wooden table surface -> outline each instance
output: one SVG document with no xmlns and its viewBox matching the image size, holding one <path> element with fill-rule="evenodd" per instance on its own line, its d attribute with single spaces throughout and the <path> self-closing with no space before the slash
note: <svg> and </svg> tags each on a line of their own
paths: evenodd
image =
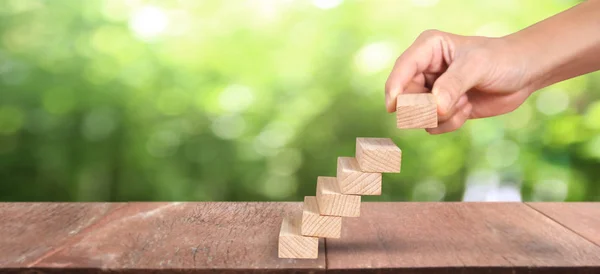
<svg viewBox="0 0 600 274">
<path fill-rule="evenodd" d="M 135 273 L 196 273 L 222 271 L 237 272 L 352 272 L 429 273 L 600 273 L 600 203 L 362 203 L 361 218 L 344 218 L 342 238 L 321 240 L 319 258 L 314 260 L 278 259 L 277 254 L 277 240 L 282 217 L 302 209 L 300 202 L 275 203 L 243 202 L 187 203 L 0 203 L 0 273 L 19 273 L 31 270 L 46 273 L 92 273 L 105 271 Z"/>
</svg>

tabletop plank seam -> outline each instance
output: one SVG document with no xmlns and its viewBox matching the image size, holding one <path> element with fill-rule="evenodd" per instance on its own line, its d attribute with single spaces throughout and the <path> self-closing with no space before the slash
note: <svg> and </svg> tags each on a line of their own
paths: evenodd
<svg viewBox="0 0 600 274">
<path fill-rule="evenodd" d="M 48 251 L 41 255 L 36 259 L 32 262 L 28 264 L 28 267 L 34 267 L 44 260 L 61 251 L 68 247 L 78 243 L 82 240 L 82 236 L 89 231 L 94 228 L 99 224 L 117 211 L 128 205 L 128 203 L 117 207 L 113 209 L 109 209 L 106 213 L 97 220 L 94 221 L 90 224 L 71 237 L 62 244 Z"/>
<path fill-rule="evenodd" d="M 524 202 L 523 204 L 524 204 L 528 207 L 541 214 L 550 220 L 551 220 L 556 223 L 570 231 L 581 238 L 595 246 L 600 247 L 600 245 L 596 244 L 595 242 L 574 230 L 575 229 L 572 229 L 565 224 L 553 218 L 540 210 L 537 209 L 528 203 Z"/>
<path fill-rule="evenodd" d="M 327 238 L 323 238 L 324 246 L 324 255 L 325 259 L 324 257 L 325 267 L 325 272 L 327 272 L 328 268 L 328 261 L 327 254 L 328 256 L 327 243 Z"/>
</svg>

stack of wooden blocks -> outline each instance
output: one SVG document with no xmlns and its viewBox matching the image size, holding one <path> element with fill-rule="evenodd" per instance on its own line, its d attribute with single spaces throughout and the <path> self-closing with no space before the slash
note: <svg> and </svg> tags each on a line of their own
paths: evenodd
<svg viewBox="0 0 600 274">
<path fill-rule="evenodd" d="M 341 238 L 342 217 L 360 217 L 360 211 L 361 195 L 380 195 L 382 187 L 382 173 L 399 173 L 401 166 L 401 150 L 388 138 L 357 138 L 355 157 L 339 157 L 337 161 L 337 177 L 317 177 L 316 196 L 308 196 L 304 198 L 303 211 L 291 216 L 284 217 L 279 236 L 279 244 L 278 249 L 280 258 L 296 258 L 309 259 L 318 257 L 319 238 Z M 426 128 L 437 127 L 436 105 L 432 95 L 427 93 L 399 95 L 397 109 L 397 128 Z"/>
</svg>

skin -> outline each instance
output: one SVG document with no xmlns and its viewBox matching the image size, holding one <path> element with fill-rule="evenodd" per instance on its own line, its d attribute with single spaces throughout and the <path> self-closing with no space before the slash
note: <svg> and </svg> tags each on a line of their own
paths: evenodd
<svg viewBox="0 0 600 274">
<path fill-rule="evenodd" d="M 438 127 L 426 130 L 433 135 L 457 130 L 469 119 L 497 116 L 515 110 L 535 91 L 552 84 L 600 69 L 600 0 L 590 0 L 513 34 L 499 38 L 464 36 L 433 30 L 424 31 L 415 41 L 396 61 L 385 87 L 387 112 L 394 112 L 396 108 L 396 97 L 403 93 L 433 92 L 438 104 Z"/>
</svg>

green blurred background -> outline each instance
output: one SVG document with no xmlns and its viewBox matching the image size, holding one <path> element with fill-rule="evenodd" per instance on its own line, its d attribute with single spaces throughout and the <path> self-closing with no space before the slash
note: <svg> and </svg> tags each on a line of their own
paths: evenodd
<svg viewBox="0 0 600 274">
<path fill-rule="evenodd" d="M 408 1 L 276 0 L 220 1 L 181 0 L 161 1 L 123 0 L 0 0 L 0 201 L 132 201 L 145 200 L 222 201 L 255 200 L 260 201 L 301 200 L 304 195 L 314 195 L 317 176 L 335 176 L 337 156 L 353 156 L 356 137 L 391 137 L 403 150 L 402 174 L 384 174 L 383 195 L 364 200 L 411 201 L 496 201 L 500 200 L 553 201 L 600 200 L 600 184 L 597 179 L 600 165 L 600 76 L 596 73 L 563 82 L 534 94 L 519 110 L 505 116 L 468 122 L 460 131 L 435 137 L 421 130 L 397 130 L 394 115 L 385 112 L 383 86 L 395 59 L 422 31 L 432 28 L 465 35 L 499 36 L 508 34 L 575 5 L 577 1 L 475 1 L 416 0 Z"/>
</svg>

